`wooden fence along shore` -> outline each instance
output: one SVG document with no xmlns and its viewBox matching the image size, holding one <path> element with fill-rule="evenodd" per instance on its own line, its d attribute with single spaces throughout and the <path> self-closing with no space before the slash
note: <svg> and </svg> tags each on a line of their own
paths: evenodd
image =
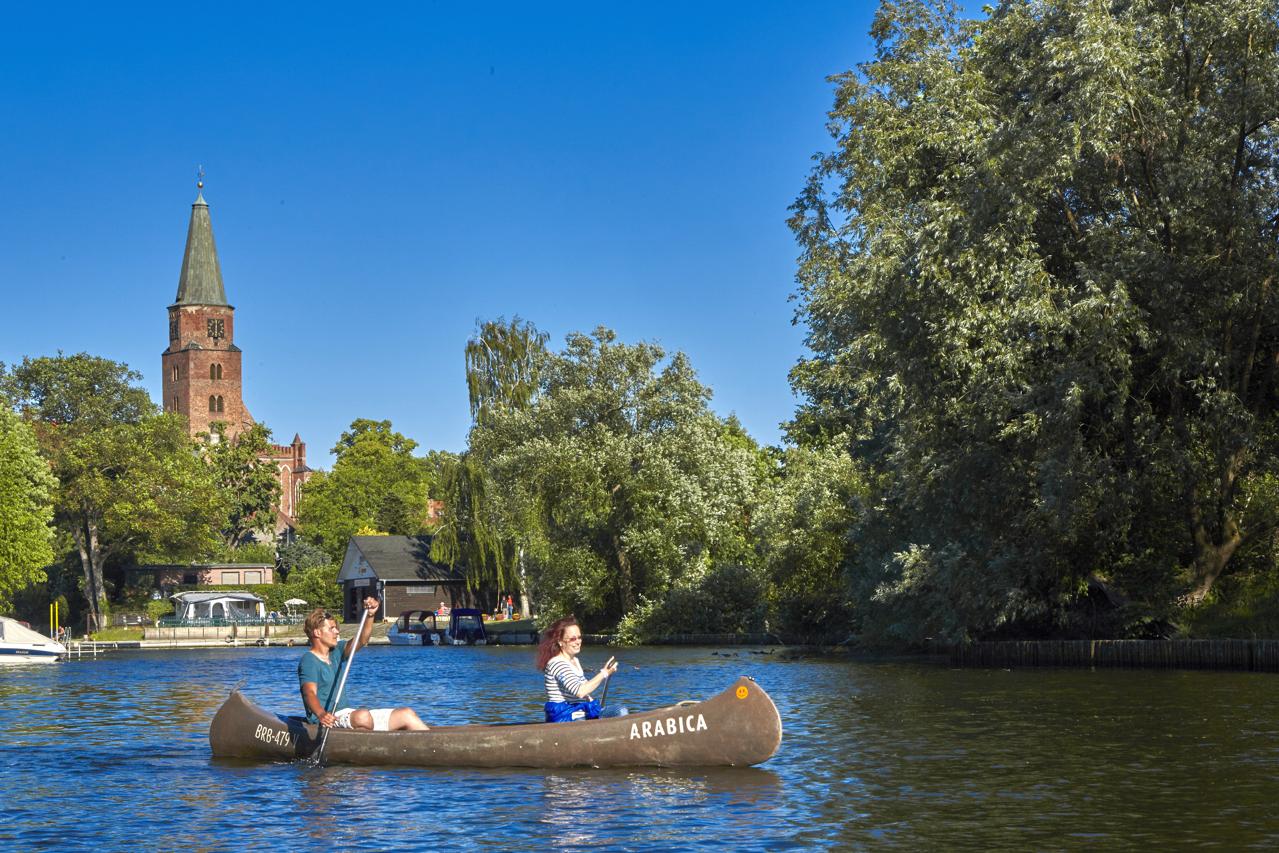
<svg viewBox="0 0 1279 853">
<path fill-rule="evenodd" d="M 1046 666 L 1173 669 L 1204 669 L 1279 672 L 1279 640 L 1085 640 L 1081 641 L 1027 641 L 979 642 L 954 647 L 951 654 L 952 664 L 962 667 L 996 667 L 1000 668 Z"/>
</svg>

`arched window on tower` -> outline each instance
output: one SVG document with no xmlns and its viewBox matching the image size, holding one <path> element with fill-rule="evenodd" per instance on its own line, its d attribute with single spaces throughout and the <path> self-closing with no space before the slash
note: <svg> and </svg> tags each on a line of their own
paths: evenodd
<svg viewBox="0 0 1279 853">
<path fill-rule="evenodd" d="M 210 396 L 209 401 L 209 412 L 214 414 L 217 410 L 217 398 L 214 396 Z"/>
<path fill-rule="evenodd" d="M 222 365 L 218 363 L 216 364 L 210 364 L 210 380 L 220 380 L 222 377 Z"/>
<path fill-rule="evenodd" d="M 217 412 L 222 413 L 224 409 L 223 397 L 219 395 L 216 398 Z"/>
<path fill-rule="evenodd" d="M 172 380 L 177 381 L 180 377 L 180 371 L 179 366 L 175 364 L 172 367 Z"/>
</svg>

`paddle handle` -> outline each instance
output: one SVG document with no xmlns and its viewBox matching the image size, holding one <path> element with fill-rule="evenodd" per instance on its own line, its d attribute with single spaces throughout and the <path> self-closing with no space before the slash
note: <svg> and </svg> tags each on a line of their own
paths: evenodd
<svg viewBox="0 0 1279 853">
<path fill-rule="evenodd" d="M 326 704 L 325 710 L 331 712 L 335 711 L 337 702 L 342 693 L 358 646 L 353 645 L 341 673 L 337 687 Z M 327 742 L 329 727 L 321 726 L 320 741 L 315 754 L 315 760 L 317 764 L 322 760 L 323 752 Z M 358 642 L 370 610 L 364 606 L 353 642 Z"/>
</svg>

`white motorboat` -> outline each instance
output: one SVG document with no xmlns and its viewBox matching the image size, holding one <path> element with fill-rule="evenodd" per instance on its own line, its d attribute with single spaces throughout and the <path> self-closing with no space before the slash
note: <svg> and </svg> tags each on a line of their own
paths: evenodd
<svg viewBox="0 0 1279 853">
<path fill-rule="evenodd" d="M 54 662 L 67 653 L 65 646 L 32 630 L 16 620 L 6 617 L 0 617 L 0 665 L 9 664 L 43 662 Z"/>
<path fill-rule="evenodd" d="M 387 635 L 388 641 L 393 645 L 425 646 L 438 645 L 442 631 L 436 625 L 435 616 L 431 611 L 419 610 L 403 611 L 398 620 L 389 629 Z"/>
</svg>

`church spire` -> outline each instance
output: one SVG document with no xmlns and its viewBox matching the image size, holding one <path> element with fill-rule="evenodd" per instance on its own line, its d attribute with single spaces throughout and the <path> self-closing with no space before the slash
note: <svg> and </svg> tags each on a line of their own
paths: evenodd
<svg viewBox="0 0 1279 853">
<path fill-rule="evenodd" d="M 208 206 L 202 195 L 203 171 L 201 167 L 197 184 L 198 194 L 192 208 L 175 305 L 227 305 L 211 224 Z"/>
</svg>

